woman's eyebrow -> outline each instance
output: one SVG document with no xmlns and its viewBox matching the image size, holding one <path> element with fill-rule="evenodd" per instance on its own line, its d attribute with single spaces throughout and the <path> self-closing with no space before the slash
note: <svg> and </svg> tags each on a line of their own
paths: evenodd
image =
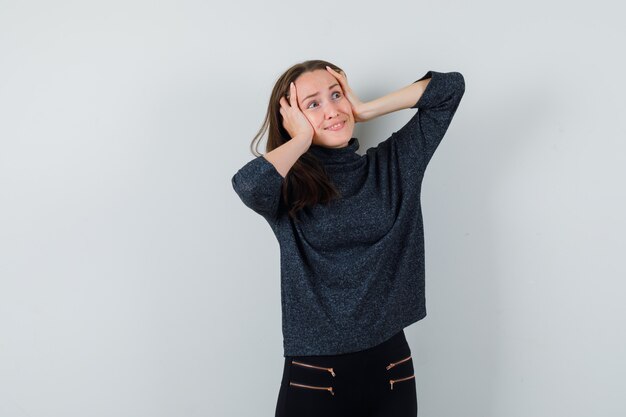
<svg viewBox="0 0 626 417">
<path fill-rule="evenodd" d="M 303 99 L 302 98 L 302 103 L 303 102 L 308 99 L 312 97 L 316 96 L 320 93 L 318 92 L 315 93 L 308 96 Z M 333 84 L 328 88 L 329 90 L 333 88 L 334 87 L 339 85 L 340 84 L 337 83 Z"/>
</svg>

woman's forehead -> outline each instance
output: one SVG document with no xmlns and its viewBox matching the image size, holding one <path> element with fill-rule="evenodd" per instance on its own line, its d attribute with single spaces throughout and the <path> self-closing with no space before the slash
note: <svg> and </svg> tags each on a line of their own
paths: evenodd
<svg viewBox="0 0 626 417">
<path fill-rule="evenodd" d="M 298 91 L 298 99 L 303 100 L 312 95 L 318 93 L 322 93 L 330 89 L 339 84 L 336 78 L 325 70 L 318 70 L 301 74 L 295 82 L 296 87 Z"/>
<path fill-rule="evenodd" d="M 296 86 L 299 89 L 311 88 L 328 87 L 333 84 L 337 81 L 327 70 L 315 70 L 315 71 L 303 73 L 297 78 L 295 82 Z"/>
</svg>

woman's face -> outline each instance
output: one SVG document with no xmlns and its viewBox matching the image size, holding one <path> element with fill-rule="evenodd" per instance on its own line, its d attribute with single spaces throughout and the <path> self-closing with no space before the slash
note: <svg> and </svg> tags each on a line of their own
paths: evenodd
<svg viewBox="0 0 626 417">
<path fill-rule="evenodd" d="M 308 119 L 314 129 L 313 144 L 333 148 L 346 147 L 352 136 L 355 123 L 350 102 L 345 97 L 337 79 L 325 69 L 321 69 L 301 74 L 296 80 L 295 84 L 299 108 Z M 328 129 L 337 124 L 341 125 L 332 129 Z"/>
</svg>

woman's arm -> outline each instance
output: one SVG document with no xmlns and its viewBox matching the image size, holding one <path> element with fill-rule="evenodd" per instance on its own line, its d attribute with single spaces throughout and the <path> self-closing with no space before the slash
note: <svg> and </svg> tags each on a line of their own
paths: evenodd
<svg viewBox="0 0 626 417">
<path fill-rule="evenodd" d="M 427 78 L 413 83 L 401 89 L 374 100 L 362 104 L 362 114 L 365 120 L 369 120 L 398 110 L 412 108 L 418 102 L 431 79 Z"/>
<path fill-rule="evenodd" d="M 422 174 L 428 163 L 444 136 L 456 112 L 465 91 L 465 83 L 463 75 L 459 72 L 445 72 L 428 71 L 424 76 L 413 83 L 417 84 L 429 78 L 427 86 L 414 104 L 409 107 L 419 109 L 404 126 L 394 133 L 388 141 L 397 144 L 396 150 L 407 166 L 418 166 Z M 404 103 L 397 108 L 406 108 L 406 104 Z"/>
<path fill-rule="evenodd" d="M 286 177 L 288 172 L 301 156 L 303 154 L 308 150 L 312 141 L 311 137 L 304 135 L 298 135 L 278 147 L 263 155 L 269 162 L 273 164 L 275 168 L 283 178 Z"/>
</svg>

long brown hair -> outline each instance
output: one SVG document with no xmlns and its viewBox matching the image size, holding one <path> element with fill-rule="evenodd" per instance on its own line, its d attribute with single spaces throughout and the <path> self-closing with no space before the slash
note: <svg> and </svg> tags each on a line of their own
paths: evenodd
<svg viewBox="0 0 626 417">
<path fill-rule="evenodd" d="M 288 214 L 293 220 L 298 221 L 297 213 L 304 208 L 320 203 L 327 204 L 333 199 L 339 197 L 340 193 L 330 180 L 323 166 L 313 154 L 307 151 L 294 164 L 283 181 L 282 192 L 282 199 L 288 210 Z M 308 60 L 294 65 L 284 72 L 277 80 L 273 88 L 267 109 L 266 115 L 262 126 L 251 142 L 251 151 L 256 156 L 262 156 L 256 149 L 265 131 L 269 132 L 266 147 L 266 152 L 272 151 L 292 139 L 283 126 L 283 119 L 280 113 L 280 98 L 287 96 L 291 82 L 296 80 L 301 74 L 321 69 L 326 70 L 326 65 L 338 72 L 343 71 L 338 66 L 323 60 Z"/>
</svg>

